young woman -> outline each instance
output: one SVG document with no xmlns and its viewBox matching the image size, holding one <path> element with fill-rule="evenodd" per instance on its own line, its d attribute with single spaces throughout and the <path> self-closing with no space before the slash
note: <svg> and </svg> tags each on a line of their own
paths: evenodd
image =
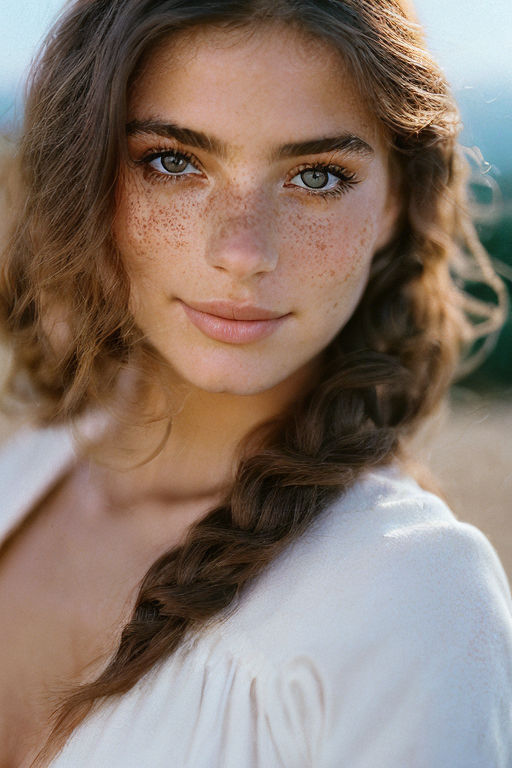
<svg viewBox="0 0 512 768">
<path fill-rule="evenodd" d="M 0 562 L 1 657 L 0 662 L 0 766 L 254 768 L 506 768 L 512 761 L 512 610 L 508 582 L 493 547 L 476 528 L 456 520 L 444 503 L 407 476 L 405 440 L 440 401 L 469 333 L 453 271 L 458 260 L 476 258 L 493 281 L 465 211 L 465 168 L 457 145 L 458 115 L 442 75 L 426 51 L 410 10 L 395 0 L 76 0 L 51 32 L 32 74 L 21 140 L 9 174 L 10 229 L 2 258 L 1 319 L 12 353 L 10 392 L 31 410 L 33 426 L 20 432 L 1 457 L 3 545 Z"/>
</svg>

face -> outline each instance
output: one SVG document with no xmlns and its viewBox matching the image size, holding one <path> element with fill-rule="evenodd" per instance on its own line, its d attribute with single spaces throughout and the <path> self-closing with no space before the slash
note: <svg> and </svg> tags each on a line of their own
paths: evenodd
<svg viewBox="0 0 512 768">
<path fill-rule="evenodd" d="M 149 56 L 129 101 L 128 147 L 129 161 L 122 170 L 114 235 L 132 283 L 131 308 L 139 327 L 180 380 L 205 391 L 248 395 L 262 392 L 315 369 L 319 355 L 350 318 L 364 290 L 373 255 L 390 237 L 395 211 L 388 169 L 388 147 L 338 53 L 321 43 L 292 30 L 262 28 L 249 34 L 202 29 L 165 43 Z"/>
</svg>

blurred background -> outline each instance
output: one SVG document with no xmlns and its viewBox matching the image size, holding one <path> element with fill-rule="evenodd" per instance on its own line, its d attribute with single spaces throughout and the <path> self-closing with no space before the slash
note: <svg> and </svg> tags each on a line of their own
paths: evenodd
<svg viewBox="0 0 512 768">
<path fill-rule="evenodd" d="M 481 239 L 493 258 L 495 266 L 512 296 L 512 55 L 512 1 L 494 0 L 484 4 L 479 0 L 416 0 L 417 11 L 431 49 L 447 74 L 460 105 L 464 126 L 462 142 L 482 169 L 475 171 L 474 197 L 481 203 L 494 202 L 493 206 L 486 205 L 478 226 Z M 497 550 L 512 582 L 512 314 L 508 320 L 493 350 L 478 370 L 457 383 L 445 408 L 422 432 L 414 444 L 417 455 L 431 468 L 439 487 L 459 519 L 473 523 L 483 530 Z M 0 131 L 11 130 L 22 112 L 22 85 L 31 59 L 44 33 L 63 5 L 63 0 L 2 0 L 0 11 Z"/>
</svg>

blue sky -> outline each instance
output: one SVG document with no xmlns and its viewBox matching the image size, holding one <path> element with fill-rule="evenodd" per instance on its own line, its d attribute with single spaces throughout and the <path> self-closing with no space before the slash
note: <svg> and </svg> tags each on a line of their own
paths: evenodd
<svg viewBox="0 0 512 768">
<path fill-rule="evenodd" d="M 464 143 L 479 146 L 487 159 L 499 169 L 512 171 L 512 86 L 512 0 L 416 0 L 418 15 L 426 30 L 430 47 L 451 81 L 460 103 L 465 125 Z M 12 105 L 12 94 L 22 82 L 31 58 L 46 30 L 64 4 L 63 0 L 0 0 L 0 114 Z"/>
<path fill-rule="evenodd" d="M 473 85 L 496 78 L 501 81 L 508 79 L 512 89 L 512 0 L 416 0 L 416 6 L 421 20 L 425 26 L 430 44 L 456 88 Z M 10 87 L 19 81 L 38 42 L 51 21 L 63 6 L 63 0 L 2 0 L 0 14 L 0 88 Z"/>
</svg>

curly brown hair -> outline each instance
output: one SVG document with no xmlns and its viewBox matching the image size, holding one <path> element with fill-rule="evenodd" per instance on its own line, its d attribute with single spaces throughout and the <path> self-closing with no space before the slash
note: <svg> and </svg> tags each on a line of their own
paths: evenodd
<svg viewBox="0 0 512 768">
<path fill-rule="evenodd" d="M 157 560 L 143 579 L 132 618 L 124 630 L 116 655 L 96 680 L 75 690 L 57 712 L 50 751 L 64 741 L 98 698 L 126 692 L 158 661 L 175 650 L 189 633 L 232 604 L 234 597 L 369 466 L 388 462 L 399 453 L 402 440 L 441 401 L 465 343 L 472 337 L 466 309 L 486 317 L 486 306 L 466 299 L 455 278 L 456 264 L 475 259 L 498 294 L 502 291 L 479 244 L 466 205 L 467 167 L 458 144 L 459 114 L 442 73 L 429 55 L 409 7 L 393 0 L 75 0 L 49 34 L 29 81 L 23 132 L 16 152 L 10 230 L 3 256 L 0 289 L 0 323 L 14 356 L 8 391 L 29 404 L 40 423 L 68 420 L 110 401 L 122 370 L 133 365 L 144 376 L 155 376 L 155 358 L 129 312 L 130 283 L 112 235 L 116 182 L 125 155 L 127 98 L 141 59 L 163 39 L 201 24 L 242 28 L 273 23 L 292 25 L 340 50 L 362 93 L 391 141 L 392 162 L 401 186 L 401 214 L 392 240 L 375 254 L 366 290 L 351 319 L 324 352 L 320 381 L 281 418 L 266 426 L 263 438 L 247 443 L 232 488 L 223 503 L 190 528 L 186 540 Z M 481 324 L 481 332 L 488 332 L 492 320 Z"/>
</svg>

